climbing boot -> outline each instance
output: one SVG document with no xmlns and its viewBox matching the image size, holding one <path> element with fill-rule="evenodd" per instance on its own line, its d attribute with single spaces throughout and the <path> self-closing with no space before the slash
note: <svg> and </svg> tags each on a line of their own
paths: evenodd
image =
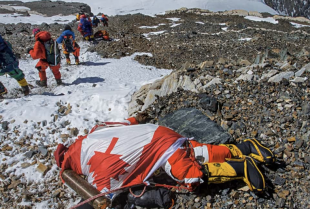
<svg viewBox="0 0 310 209">
<path fill-rule="evenodd" d="M 71 64 L 71 60 L 70 59 L 66 59 L 66 64 L 69 65 Z"/>
<path fill-rule="evenodd" d="M 76 60 L 75 61 L 76 66 L 77 65 L 81 64 L 80 63 L 78 59 Z"/>
<path fill-rule="evenodd" d="M 265 147 L 255 139 L 246 139 L 241 143 L 236 145 L 230 144 L 223 144 L 220 146 L 226 146 L 230 151 L 233 157 L 242 158 L 246 157 L 244 156 L 249 156 L 259 161 L 268 165 L 274 163 L 275 161 L 275 157 L 271 150 L 270 149 Z"/>
<path fill-rule="evenodd" d="M 56 82 L 58 86 L 61 85 L 63 85 L 63 83 L 61 79 L 56 79 Z"/>
<path fill-rule="evenodd" d="M 21 87 L 23 92 L 25 96 L 29 95 L 30 91 L 29 86 L 27 85 L 25 86 L 23 86 Z"/>
<path fill-rule="evenodd" d="M 275 161 L 275 157 L 271 150 L 263 145 L 255 139 L 246 139 L 241 143 L 236 145 L 241 152 L 245 155 L 247 155 L 255 159 L 268 165 L 273 164 Z"/>
<path fill-rule="evenodd" d="M 38 86 L 43 87 L 47 87 L 47 80 L 37 80 L 36 83 Z"/>
<path fill-rule="evenodd" d="M 209 174 L 208 175 L 208 183 L 224 183 L 233 180 L 243 180 L 249 187 L 251 191 L 262 192 L 265 188 L 265 179 L 263 175 L 252 158 L 247 156 L 243 159 L 227 159 L 227 161 L 223 163 L 207 163 L 206 165 L 208 169 Z"/>
<path fill-rule="evenodd" d="M 7 94 L 7 90 L 4 85 L 0 82 L 0 95 L 2 95 Z"/>
</svg>

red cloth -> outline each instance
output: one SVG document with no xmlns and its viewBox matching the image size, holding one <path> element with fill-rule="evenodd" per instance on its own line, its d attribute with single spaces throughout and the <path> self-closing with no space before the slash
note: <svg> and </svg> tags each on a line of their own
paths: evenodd
<svg viewBox="0 0 310 209">
<path fill-rule="evenodd" d="M 68 150 L 68 148 L 62 144 L 58 144 L 57 148 L 54 153 L 55 161 L 56 159 L 57 166 L 61 168 L 63 160 L 64 160 L 64 155 Z"/>
</svg>

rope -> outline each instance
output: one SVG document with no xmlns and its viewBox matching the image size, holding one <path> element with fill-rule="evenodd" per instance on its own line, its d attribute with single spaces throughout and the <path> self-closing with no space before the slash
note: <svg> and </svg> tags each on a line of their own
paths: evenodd
<svg viewBox="0 0 310 209">
<path fill-rule="evenodd" d="M 140 197 L 145 193 L 146 187 L 145 185 L 144 188 L 140 195 L 135 195 L 132 191 L 130 187 L 129 191 L 135 198 L 139 198 Z"/>
<path fill-rule="evenodd" d="M 90 198 L 70 208 L 70 209 L 74 209 L 92 201 L 98 198 L 106 195 L 107 194 L 112 193 L 123 189 L 125 188 L 120 188 L 122 189 L 118 189 L 103 193 L 101 193 Z M 186 187 L 182 186 L 175 186 L 163 184 L 154 184 L 155 187 L 164 187 L 170 189 L 174 188 L 175 189 L 179 190 L 184 189 L 189 191 L 191 190 Z M 146 185 L 140 195 L 136 196 L 138 195 L 133 194 L 131 188 L 129 188 L 130 193 L 135 197 L 137 198 L 142 196 L 145 192 L 146 188 Z M 174 200 L 173 203 L 174 205 Z"/>
<path fill-rule="evenodd" d="M 103 196 L 105 196 L 107 194 L 115 192 L 119 190 L 122 190 L 120 189 L 115 189 L 117 190 L 108 191 L 110 192 L 101 193 L 90 198 L 70 208 L 70 209 L 74 209 L 83 205 L 90 202 L 91 201 Z"/>
</svg>

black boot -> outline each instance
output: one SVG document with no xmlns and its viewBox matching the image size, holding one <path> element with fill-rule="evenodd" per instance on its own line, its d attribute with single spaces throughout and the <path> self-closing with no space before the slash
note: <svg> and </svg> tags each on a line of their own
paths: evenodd
<svg viewBox="0 0 310 209">
<path fill-rule="evenodd" d="M 247 157 L 243 160 L 245 161 L 231 159 L 227 161 L 226 161 L 236 172 L 237 176 L 243 176 L 243 178 L 244 182 L 248 185 L 251 191 L 253 191 L 262 192 L 265 188 L 265 179 L 263 175 L 252 158 L 248 157 Z"/>
<path fill-rule="evenodd" d="M 259 142 L 255 139 L 247 139 L 243 142 L 241 143 L 236 145 L 243 155 L 247 155 L 259 161 L 268 164 L 266 165 L 271 164 L 275 162 L 275 157 L 271 150 L 269 148 L 265 147 Z"/>
<path fill-rule="evenodd" d="M 47 87 L 47 80 L 37 80 L 36 83 L 38 86 L 43 87 Z"/>
<path fill-rule="evenodd" d="M 29 95 L 30 91 L 28 84 L 27 86 L 22 86 L 22 90 L 25 96 Z"/>
<path fill-rule="evenodd" d="M 63 83 L 61 79 L 56 79 L 56 82 L 58 86 L 61 85 L 63 85 Z"/>
</svg>

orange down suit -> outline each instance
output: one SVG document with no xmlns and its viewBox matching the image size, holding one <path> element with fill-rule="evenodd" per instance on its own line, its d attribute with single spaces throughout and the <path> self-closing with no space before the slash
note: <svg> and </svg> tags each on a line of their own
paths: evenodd
<svg viewBox="0 0 310 209">
<path fill-rule="evenodd" d="M 189 140 L 189 144 L 186 149 L 186 147 L 180 147 L 168 160 L 162 167 L 169 176 L 179 183 L 187 186 L 189 190 L 194 190 L 196 186 L 203 182 L 202 177 L 203 179 L 204 174 L 200 165 L 207 163 L 220 163 L 225 162 L 225 158 L 231 158 L 232 154 L 228 148 L 224 146 L 213 145 L 200 143 L 193 140 Z"/>
<path fill-rule="evenodd" d="M 35 39 L 36 41 L 33 49 L 29 51 L 29 53 L 33 59 L 40 59 L 36 66 L 34 66 L 38 69 L 39 73 L 39 76 L 41 81 L 47 80 L 46 73 L 45 71 L 49 66 L 54 75 L 55 79 L 61 79 L 61 75 L 59 70 L 60 68 L 60 64 L 53 66 L 46 62 L 46 54 L 44 44 L 42 43 L 51 39 L 51 36 L 49 32 L 45 31 L 40 31 L 42 32 L 38 32 L 35 36 Z"/>
</svg>

